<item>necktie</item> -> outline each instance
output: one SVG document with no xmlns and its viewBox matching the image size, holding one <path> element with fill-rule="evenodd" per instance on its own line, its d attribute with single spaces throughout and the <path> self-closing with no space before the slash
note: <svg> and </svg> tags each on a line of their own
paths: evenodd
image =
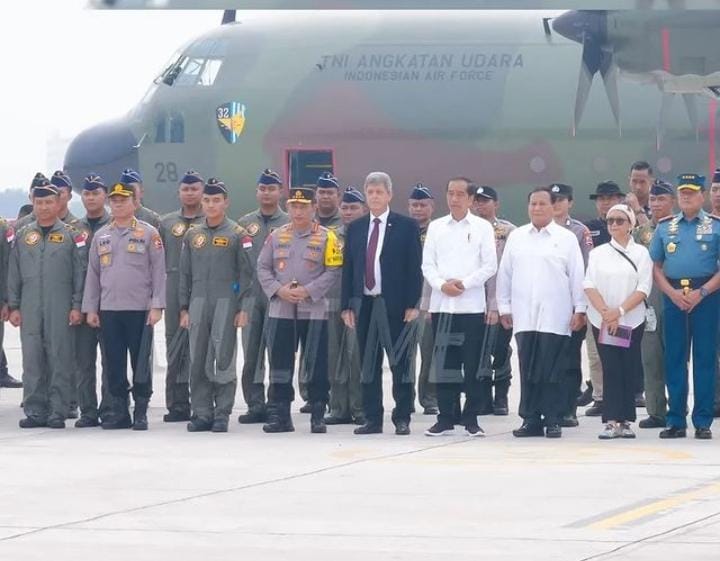
<svg viewBox="0 0 720 561">
<path fill-rule="evenodd" d="M 379 225 L 381 221 L 378 217 L 373 219 L 374 226 L 370 236 L 366 254 L 365 275 L 365 284 L 368 290 L 373 290 L 376 284 L 375 273 L 375 261 L 379 237 Z"/>
</svg>

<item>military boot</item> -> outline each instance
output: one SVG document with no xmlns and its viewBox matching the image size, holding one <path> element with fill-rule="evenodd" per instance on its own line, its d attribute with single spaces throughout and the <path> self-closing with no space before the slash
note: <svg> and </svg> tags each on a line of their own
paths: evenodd
<svg viewBox="0 0 720 561">
<path fill-rule="evenodd" d="M 311 433 L 326 433 L 327 429 L 324 417 L 324 415 L 326 408 L 326 404 L 323 402 L 312 402 L 311 419 Z"/>
<path fill-rule="evenodd" d="M 290 415 L 290 402 L 274 402 L 269 404 L 267 410 L 267 417 L 268 421 L 263 425 L 263 432 L 270 433 L 293 432 L 294 428 Z"/>
<path fill-rule="evenodd" d="M 138 431 L 143 431 L 148 430 L 147 410 L 149 403 L 149 398 L 139 397 L 135 399 L 134 415 L 133 413 L 134 419 L 132 429 Z"/>
<path fill-rule="evenodd" d="M 501 380 L 495 382 L 495 393 L 493 401 L 493 414 L 497 416 L 505 416 L 509 414 L 508 397 L 508 393 L 510 385 L 510 380 Z"/>
<path fill-rule="evenodd" d="M 113 396 L 110 410 L 102 419 L 102 428 L 107 430 L 126 429 L 131 428 L 133 424 L 128 407 L 128 401 L 127 396 L 123 397 L 119 397 Z"/>
</svg>

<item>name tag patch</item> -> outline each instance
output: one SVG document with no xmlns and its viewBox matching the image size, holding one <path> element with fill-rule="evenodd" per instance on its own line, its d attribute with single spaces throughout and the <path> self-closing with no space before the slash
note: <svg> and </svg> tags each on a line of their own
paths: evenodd
<svg viewBox="0 0 720 561">
<path fill-rule="evenodd" d="M 50 233 L 48 237 L 49 242 L 54 243 L 62 243 L 64 240 L 64 234 L 60 233 Z"/>
<path fill-rule="evenodd" d="M 226 237 L 222 237 L 216 236 L 218 237 L 213 237 L 212 244 L 213 246 L 218 247 L 227 247 L 229 244 L 229 239 Z"/>
</svg>

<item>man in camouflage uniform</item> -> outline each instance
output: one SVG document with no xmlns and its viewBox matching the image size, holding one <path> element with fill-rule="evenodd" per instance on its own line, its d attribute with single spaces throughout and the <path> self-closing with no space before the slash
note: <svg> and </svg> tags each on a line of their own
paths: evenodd
<svg viewBox="0 0 720 561">
<path fill-rule="evenodd" d="M 83 322 L 76 330 L 76 354 L 77 366 L 76 383 L 80 416 L 74 426 L 78 428 L 95 427 L 99 425 L 98 417 L 108 412 L 111 400 L 108 386 L 106 357 L 103 349 L 99 330 Z M 87 214 L 73 224 L 84 236 L 84 267 L 87 268 L 88 255 L 87 251 L 96 232 L 110 221 L 110 217 L 105 208 L 107 189 L 101 177 L 91 174 L 85 178 L 81 198 Z M 100 345 L 102 369 L 102 401 L 98 411 L 97 392 L 97 375 L 96 368 L 98 347 Z"/>
<path fill-rule="evenodd" d="M 189 382 L 190 378 L 189 353 L 189 345 L 186 331 L 180 329 L 180 303 L 179 299 L 180 277 L 180 256 L 184 238 L 188 230 L 204 222 L 204 217 L 201 205 L 204 182 L 203 178 L 193 170 L 189 170 L 181 180 L 178 190 L 181 208 L 162 217 L 158 228 L 165 250 L 166 275 L 166 298 L 165 331 L 167 365 L 165 387 L 166 406 L 168 413 L 163 416 L 164 422 L 181 422 L 190 420 L 190 405 Z"/>
<path fill-rule="evenodd" d="M 667 402 L 665 387 L 665 361 L 664 356 L 665 348 L 663 336 L 664 320 L 663 293 L 655 283 L 647 300 L 648 310 L 646 325 L 641 345 L 641 352 L 644 376 L 645 400 L 648 417 L 639 421 L 638 426 L 642 428 L 664 428 L 666 424 Z M 661 180 L 656 180 L 650 190 L 649 200 L 651 220 L 638 228 L 634 234 L 635 241 L 649 248 L 659 221 L 673 214 L 676 199 L 674 186 Z"/>
<path fill-rule="evenodd" d="M 580 329 L 572 332 L 567 357 L 568 362 L 564 382 L 564 399 L 563 416 L 560 423 L 562 427 L 575 427 L 579 425 L 577 418 L 577 401 L 582 383 L 582 345 L 586 335 L 587 326 L 583 325 Z M 557 183 L 548 187 L 555 197 L 554 208 L 554 221 L 572 232 L 577 238 L 583 259 L 584 267 L 587 268 L 589 254 L 593 247 L 592 237 L 589 228 L 579 221 L 571 217 L 569 213 L 573 205 L 573 186 Z"/>
<path fill-rule="evenodd" d="M 264 386 L 265 370 L 265 355 L 266 345 L 264 333 L 267 314 L 268 300 L 255 277 L 248 298 L 248 307 L 250 314 L 248 325 L 242 330 L 242 340 L 244 359 L 241 380 L 243 396 L 248 408 L 247 413 L 239 415 L 238 420 L 241 424 L 260 423 L 265 422 L 265 390 Z M 268 235 L 273 231 L 289 222 L 288 215 L 279 207 L 282 190 L 282 180 L 276 172 L 266 168 L 260 175 L 256 191 L 259 208 L 239 219 L 238 223 L 252 239 L 251 261 L 255 266 L 258 257 Z"/>
<path fill-rule="evenodd" d="M 154 211 L 142 205 L 144 193 L 144 187 L 140 173 L 130 168 L 128 168 L 123 171 L 119 182 L 129 186 L 134 190 L 135 194 L 136 207 L 135 214 L 136 218 L 151 225 L 155 228 L 158 228 L 160 223 L 160 216 Z"/>
<path fill-rule="evenodd" d="M 252 273 L 249 254 L 253 241 L 240 226 L 225 217 L 229 202 L 226 187 L 222 181 L 211 178 L 204 187 L 202 206 L 205 218 L 185 234 L 181 253 L 179 294 L 180 316 L 180 327 L 189 330 L 190 364 L 190 391 L 193 416 L 187 426 L 188 432 L 227 432 L 229 416 L 233 407 L 237 385 L 236 360 L 236 329 L 247 323 L 248 314 L 242 307 L 243 296 L 250 290 Z"/>
<path fill-rule="evenodd" d="M 328 294 L 330 307 L 329 322 L 329 372 L 330 392 L 329 413 L 325 418 L 326 425 L 351 424 L 364 425 L 365 421 L 362 404 L 361 372 L 359 351 L 355 334 L 344 325 L 341 316 L 340 303 L 341 279 L 339 279 Z M 353 187 L 348 187 L 343 194 L 340 206 L 342 224 L 335 230 L 340 246 L 344 245 L 346 225 L 368 213 L 364 195 Z"/>
<path fill-rule="evenodd" d="M 324 415 L 328 399 L 328 384 L 327 293 L 338 280 L 342 261 L 342 250 L 333 231 L 322 227 L 313 221 L 315 203 L 314 192 L 312 188 L 293 188 L 287 203 L 292 222 L 271 234 L 261 252 L 257 263 L 257 278 L 269 300 L 268 323 L 268 340 L 270 352 L 270 377 L 268 421 L 262 428 L 267 433 L 294 431 L 289 409 L 295 396 L 292 383 L 298 342 L 302 345 L 302 354 L 305 364 L 304 370 L 311 404 L 311 433 L 326 433 Z"/>
<path fill-rule="evenodd" d="M 511 365 L 512 351 L 510 345 L 512 330 L 506 329 L 500 324 L 496 296 L 496 284 L 497 276 L 493 275 L 486 283 L 486 297 L 487 301 L 485 346 L 480 367 L 486 371 L 481 376 L 482 389 L 484 394 L 481 399 L 480 415 L 492 414 L 501 416 L 508 415 L 508 394 L 512 378 Z M 474 197 L 473 212 L 491 223 L 494 230 L 498 264 L 502 257 L 507 238 L 516 226 L 506 220 L 498 218 L 499 203 L 497 191 L 490 186 L 478 186 Z"/>
<path fill-rule="evenodd" d="M 82 320 L 80 309 L 85 271 L 84 262 L 84 235 L 58 219 L 58 189 L 46 180 L 35 186 L 32 194 L 36 220 L 17 231 L 10 256 L 8 280 L 8 304 L 10 312 L 9 320 L 13 326 L 21 328 L 21 338 L 24 374 L 24 391 L 23 404 L 26 417 L 19 422 L 20 428 L 34 428 L 39 427 L 64 428 L 72 392 L 72 372 L 75 367 L 74 344 L 75 329 L 67 326 L 78 326 Z"/>
<path fill-rule="evenodd" d="M 435 383 L 430 383 L 430 374 L 433 362 L 434 337 L 432 328 L 431 315 L 428 311 L 431 289 L 424 279 L 420 309 L 418 338 L 420 350 L 420 371 L 417 383 L 417 397 L 425 415 L 438 415 L 438 407 Z M 430 188 L 419 183 L 412 188 L 408 203 L 408 214 L 418 222 L 421 244 L 424 245 L 427 229 L 432 219 L 435 207 L 433 194 Z M 415 396 L 413 396 L 413 412 L 414 408 Z M 414 365 L 410 371 L 415 372 Z"/>
</svg>

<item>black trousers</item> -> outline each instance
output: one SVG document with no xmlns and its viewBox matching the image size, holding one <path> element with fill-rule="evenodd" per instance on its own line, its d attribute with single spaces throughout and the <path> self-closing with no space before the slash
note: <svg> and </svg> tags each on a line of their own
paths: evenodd
<svg viewBox="0 0 720 561">
<path fill-rule="evenodd" d="M 563 403 L 562 416 L 574 415 L 576 409 L 577 398 L 582 384 L 582 345 L 586 335 L 587 328 L 585 325 L 582 329 L 572 332 L 565 357 L 566 363 L 562 382 L 563 386 Z"/>
<path fill-rule="evenodd" d="M 414 351 L 417 344 L 417 325 L 404 322 L 404 311 L 389 311 L 382 297 L 364 296 L 361 303 L 356 327 L 362 367 L 363 408 L 368 424 L 382 424 L 384 411 L 383 404 L 382 373 L 383 350 L 388 354 L 392 376 L 392 389 L 395 406 L 392 413 L 392 419 L 395 424 L 399 421 L 410 422 L 410 416 L 414 376 L 410 371 L 410 354 Z"/>
<path fill-rule="evenodd" d="M 521 382 L 521 396 L 519 413 L 526 423 L 540 425 L 543 421 L 547 425 L 559 424 L 563 411 L 563 388 L 562 381 L 565 375 L 565 356 L 571 337 L 551 333 L 531 332 L 521 332 L 516 334 Z"/>
<path fill-rule="evenodd" d="M 295 356 L 298 349 L 298 344 L 302 345 L 303 372 L 306 379 L 301 381 L 307 385 L 310 402 L 318 402 L 327 403 L 329 391 L 328 368 L 328 320 L 320 320 L 267 318 L 267 340 L 270 351 L 269 357 L 270 367 L 270 380 L 268 397 L 271 402 L 292 402 L 294 398 L 293 378 L 295 367 Z"/>
<path fill-rule="evenodd" d="M 456 404 L 462 391 L 466 397 L 460 420 L 462 425 L 477 424 L 477 416 L 481 403 L 482 396 L 480 376 L 480 364 L 483 353 L 483 345 L 485 326 L 485 315 L 481 313 L 477 314 L 456 314 L 432 313 L 434 341 L 434 373 L 437 392 L 439 413 L 437 421 L 447 425 L 454 425 L 456 420 Z"/>
<path fill-rule="evenodd" d="M 644 323 L 632 330 L 630 348 L 625 348 L 597 343 L 598 351 L 603 370 L 603 409 L 602 422 L 615 421 L 631 422 L 636 420 L 635 394 L 638 390 L 638 377 L 642 375 L 641 343 L 645 327 Z M 597 341 L 599 337 L 599 329 L 593 326 L 593 331 Z"/>
<path fill-rule="evenodd" d="M 127 377 L 127 356 L 129 351 L 131 365 L 133 373 L 132 393 L 134 398 L 150 398 L 152 391 L 151 361 L 152 353 L 152 327 L 146 324 L 148 311 L 100 311 L 100 318 L 101 325 L 100 330 L 107 361 L 109 389 L 113 397 L 127 397 L 130 386 Z M 144 379 L 138 379 L 140 373 L 144 373 Z"/>
</svg>

